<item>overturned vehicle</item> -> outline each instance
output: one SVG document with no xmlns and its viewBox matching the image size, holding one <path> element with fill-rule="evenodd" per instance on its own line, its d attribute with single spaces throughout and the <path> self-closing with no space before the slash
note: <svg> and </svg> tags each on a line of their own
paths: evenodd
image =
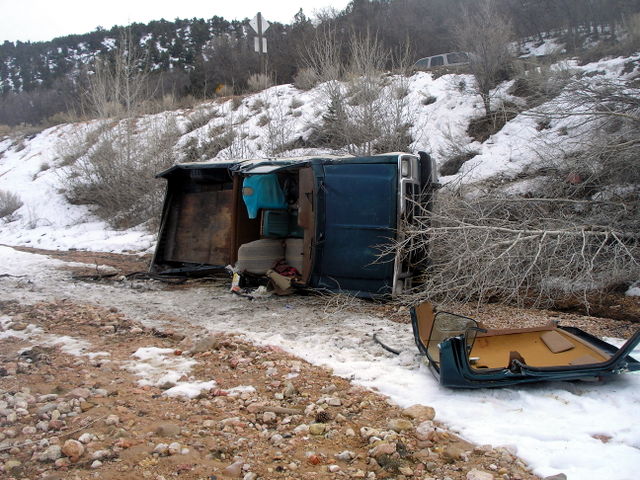
<svg viewBox="0 0 640 480">
<path fill-rule="evenodd" d="M 410 287 L 418 264 L 424 264 L 425 259 L 403 258 L 393 247 L 401 239 L 403 223 L 410 222 L 417 205 L 428 205 L 435 185 L 433 163 L 428 154 L 421 152 L 416 155 L 405 153 L 393 153 L 361 157 L 336 157 L 328 156 L 266 160 L 190 163 L 176 165 L 157 175 L 168 181 L 157 246 L 151 267 L 151 272 L 172 275 L 191 275 L 206 274 L 229 267 L 242 274 L 260 276 L 274 273 L 294 277 L 293 285 L 369 297 L 392 295 Z"/>
<path fill-rule="evenodd" d="M 620 349 L 577 328 L 560 326 L 554 323 L 540 327 L 497 330 L 489 330 L 473 319 L 446 312 L 435 312 L 431 303 L 425 302 L 411 309 L 412 324 L 415 341 L 420 352 L 428 358 L 431 371 L 443 386 L 469 388 L 497 387 L 541 381 L 558 381 L 599 378 L 621 373 L 640 370 L 640 363 L 629 354 L 640 342 L 640 328 Z"/>
</svg>

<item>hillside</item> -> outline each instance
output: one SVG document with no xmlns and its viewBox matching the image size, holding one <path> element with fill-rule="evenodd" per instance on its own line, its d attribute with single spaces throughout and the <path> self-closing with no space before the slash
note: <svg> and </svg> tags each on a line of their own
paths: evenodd
<svg viewBox="0 0 640 480">
<path fill-rule="evenodd" d="M 0 220 L 0 244 L 61 251 L 56 260 L 39 251 L 0 246 L 0 280 L 5 296 L 0 304 L 0 340 L 4 348 L 0 389 L 3 420 L 0 457 L 4 468 L 19 473 L 121 478 L 218 475 L 236 462 L 245 479 L 282 476 L 395 478 L 395 470 L 427 477 L 521 479 L 560 474 L 584 480 L 633 478 L 638 467 L 638 428 L 632 421 L 639 401 L 638 374 L 623 375 L 608 382 L 555 383 L 505 389 L 446 391 L 433 379 L 414 346 L 405 305 L 385 307 L 348 298 L 255 296 L 254 301 L 230 294 L 226 281 L 172 286 L 124 277 L 153 252 L 163 181 L 152 176 L 175 162 L 322 154 L 368 154 L 386 150 L 429 151 L 440 170 L 439 216 L 453 204 L 467 216 L 441 219 L 492 231 L 496 227 L 472 222 L 497 217 L 501 229 L 523 228 L 541 244 L 555 230 L 581 237 L 597 237 L 594 259 L 606 266 L 618 261 L 615 280 L 626 287 L 640 276 L 637 269 L 637 139 L 639 54 L 579 64 L 575 58 L 534 68 L 492 89 L 491 100 L 501 120 L 490 128 L 469 128 L 486 120 L 482 99 L 475 93 L 472 75 L 461 73 L 376 74 L 320 84 L 306 91 L 287 83 L 243 96 L 223 97 L 180 110 L 58 125 L 36 133 L 0 137 L 0 199 L 7 204 L 11 194 L 15 208 Z M 564 313 L 483 304 L 476 300 L 454 304 L 457 310 L 498 328 L 562 321 L 601 336 L 628 337 L 637 324 Z M 516 261 L 540 257 L 518 230 L 500 253 L 487 249 L 466 257 L 462 273 L 477 271 L 478 257 L 504 270 L 500 259 L 512 255 Z M 389 419 L 414 403 L 435 407 L 437 424 L 428 423 L 428 438 L 415 420 L 404 434 L 387 433 Z M 358 437 L 358 429 L 370 426 L 382 431 L 402 461 L 376 464 L 366 435 Z M 397 357 L 385 352 L 370 338 L 375 331 L 403 352 Z M 259 409 L 273 402 L 297 410 L 286 416 Z M 79 457 L 60 451 L 68 438 L 83 444 Z M 532 201 L 534 213 L 523 220 L 514 206 Z M 443 233 L 441 250 L 456 251 L 460 243 Z M 327 436 L 309 434 L 309 424 L 326 423 Z M 198 353 L 193 345 L 211 337 L 214 342 Z M 112 279 L 86 280 L 97 273 L 114 273 Z M 559 261 L 562 270 L 570 270 L 571 254 Z M 329 92 L 342 94 L 340 104 L 331 104 Z M 563 283 L 556 268 L 547 283 Z M 486 269 L 490 282 L 501 280 L 495 270 Z M 548 231 L 530 233 L 546 219 Z M 141 385 L 153 373 L 164 380 Z M 157 430 L 158 420 L 174 425 L 167 430 Z M 573 257 L 586 258 L 592 243 Z M 348 447 L 354 458 L 339 457 Z M 491 248 L 501 243 L 487 235 Z M 596 155 L 586 145 L 601 147 Z M 614 156 L 602 145 L 616 147 Z"/>
<path fill-rule="evenodd" d="M 249 76 L 262 71 L 261 61 L 253 49 L 255 34 L 249 26 L 249 20 L 229 21 L 215 15 L 210 18 L 160 20 L 121 26 L 107 26 L 85 34 L 61 37 L 45 42 L 3 42 L 0 46 L 0 125 L 38 124 L 60 120 L 60 114 L 91 115 L 84 104 L 88 84 L 102 62 L 114 62 L 118 51 L 135 52 L 137 57 L 135 68 L 152 74 L 148 86 L 158 100 L 170 95 L 179 100 L 193 96 L 200 98 L 211 97 L 223 84 L 238 94 L 247 92 Z M 479 3 L 469 0 L 454 2 L 439 0 L 354 0 L 342 11 L 321 11 L 314 17 L 301 9 L 288 24 L 273 23 L 266 33 L 268 48 L 266 73 L 278 84 L 291 82 L 305 65 L 305 52 L 313 38 L 327 31 L 333 32 L 339 40 L 342 59 L 348 55 L 349 39 L 354 36 L 374 35 L 381 45 L 394 55 L 388 55 L 384 67 L 392 68 L 396 59 L 407 52 L 411 63 L 422 57 L 460 49 L 456 33 L 467 9 L 473 10 Z M 495 0 L 496 10 L 509 21 L 514 39 L 534 38 L 539 45 L 556 36 L 567 51 L 576 54 L 597 46 L 602 52 L 624 40 L 636 14 L 640 11 L 638 0 L 566 0 L 562 2 L 506 0 Z"/>
</svg>

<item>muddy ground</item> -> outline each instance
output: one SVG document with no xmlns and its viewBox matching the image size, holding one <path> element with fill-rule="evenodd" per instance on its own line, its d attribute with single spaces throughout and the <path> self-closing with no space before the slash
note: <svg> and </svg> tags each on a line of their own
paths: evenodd
<svg viewBox="0 0 640 480">
<path fill-rule="evenodd" d="M 0 331 L 0 459 L 6 478 L 135 479 L 295 478 L 498 479 L 510 480 L 538 478 L 509 449 L 469 444 L 439 424 L 428 407 L 404 411 L 375 392 L 354 385 L 325 368 L 314 366 L 268 344 L 274 330 L 284 337 L 307 334 L 348 348 L 371 340 L 343 319 L 374 314 L 406 322 L 406 310 L 341 298 L 303 297 L 273 297 L 251 300 L 230 296 L 225 279 L 171 286 L 150 280 L 126 279 L 125 274 L 142 270 L 149 258 L 65 251 L 51 256 L 88 265 L 59 266 L 61 272 L 1 278 L 5 292 L 0 308 L 4 333 Z M 168 397 L 166 393 L 173 384 L 146 387 L 130 368 L 136 361 L 132 354 L 142 347 L 167 348 L 165 356 L 193 360 L 194 366 L 180 381 L 217 382 L 193 399 Z M 569 313 L 519 310 L 506 307 L 487 306 L 471 313 L 492 326 L 539 324 L 552 319 L 601 335 L 627 337 L 636 328 L 632 322 L 596 319 Z M 370 318 L 370 331 L 382 331 L 399 349 L 415 349 L 406 329 L 392 330 Z M 242 319 L 264 341 L 258 346 L 229 331 L 242 330 Z M 96 282 L 85 276 L 106 271 L 97 265 L 109 265 L 115 275 Z M 202 333 L 213 317 L 222 334 Z M 64 337 L 76 341 L 76 350 L 53 339 Z M 369 348 L 372 358 L 383 354 L 373 342 Z M 68 269 L 72 269 L 77 280 L 69 280 Z M 288 331 L 294 318 L 296 332 Z"/>
</svg>

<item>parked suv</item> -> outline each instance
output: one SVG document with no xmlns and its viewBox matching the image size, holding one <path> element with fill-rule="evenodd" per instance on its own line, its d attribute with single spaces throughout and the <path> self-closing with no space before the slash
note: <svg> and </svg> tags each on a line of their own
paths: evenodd
<svg viewBox="0 0 640 480">
<path fill-rule="evenodd" d="M 464 52 L 450 52 L 448 53 L 441 54 L 423 58 L 417 61 L 414 65 L 414 70 L 429 70 L 440 67 L 449 67 L 465 65 L 469 64 L 469 55 Z"/>
</svg>

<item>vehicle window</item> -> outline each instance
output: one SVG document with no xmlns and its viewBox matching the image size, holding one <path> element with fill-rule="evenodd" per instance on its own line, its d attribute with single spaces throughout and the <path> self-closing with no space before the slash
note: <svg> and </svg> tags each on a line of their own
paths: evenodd
<svg viewBox="0 0 640 480">
<path fill-rule="evenodd" d="M 447 54 L 447 61 L 449 64 L 458 63 L 464 63 L 468 62 L 468 56 L 466 53 L 462 52 L 455 52 Z"/>
<path fill-rule="evenodd" d="M 431 57 L 430 67 L 440 66 L 444 65 L 444 57 L 442 56 L 434 56 L 436 57 Z"/>
<path fill-rule="evenodd" d="M 430 58 L 424 58 L 419 60 L 418 60 L 415 65 L 417 67 L 424 67 L 424 68 L 428 67 L 429 59 Z"/>
<path fill-rule="evenodd" d="M 477 333 L 477 323 L 475 320 L 446 312 L 438 312 L 435 316 L 434 322 L 427 347 L 427 352 L 430 359 L 436 363 L 439 363 L 440 359 L 439 355 L 440 351 L 438 345 L 443 341 L 449 338 L 465 334 L 465 338 L 467 347 L 467 353 L 470 352 Z"/>
</svg>

